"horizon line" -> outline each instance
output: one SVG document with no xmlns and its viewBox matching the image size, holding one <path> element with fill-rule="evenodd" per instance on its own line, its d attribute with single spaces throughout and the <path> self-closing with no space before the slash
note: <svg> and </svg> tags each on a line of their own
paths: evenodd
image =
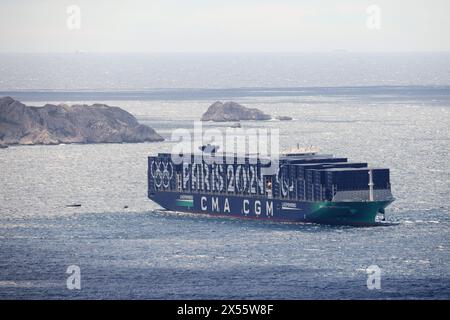
<svg viewBox="0 0 450 320">
<path fill-rule="evenodd" d="M 450 53 L 450 50 L 388 50 L 390 51 L 382 50 L 378 51 L 372 50 L 373 51 L 363 50 L 355 50 L 338 49 L 334 50 L 297 50 L 275 51 L 198 51 L 87 51 L 83 50 L 75 51 L 0 51 L 0 54 L 311 54 L 324 53 L 347 54 L 372 54 L 395 53 Z"/>
</svg>

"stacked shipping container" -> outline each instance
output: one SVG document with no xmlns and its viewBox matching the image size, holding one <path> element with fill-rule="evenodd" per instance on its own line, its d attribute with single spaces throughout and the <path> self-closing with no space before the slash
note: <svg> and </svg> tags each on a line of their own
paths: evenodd
<svg viewBox="0 0 450 320">
<path fill-rule="evenodd" d="M 250 164 L 249 158 L 224 157 L 225 170 L 220 171 L 221 178 L 225 187 L 223 191 L 245 195 L 267 195 L 267 181 L 270 181 L 271 188 L 270 193 L 272 197 L 304 201 L 331 201 L 336 193 L 340 191 L 363 190 L 369 190 L 369 170 L 372 170 L 373 189 L 390 189 L 389 174 L 389 169 L 379 168 L 368 168 L 367 163 L 355 163 L 347 162 L 347 158 L 335 158 L 331 156 L 309 155 L 307 156 L 286 156 L 280 158 L 278 173 L 268 176 L 261 176 L 261 168 L 270 164 L 262 164 L 259 160 Z M 182 191 L 201 192 L 219 192 L 212 185 L 216 182 L 212 181 L 218 178 L 214 171 L 214 166 L 208 165 L 202 160 L 198 169 L 192 167 L 194 156 L 190 156 L 191 162 L 189 169 L 184 168 L 187 164 L 173 164 L 171 154 L 160 154 L 156 157 L 149 157 L 149 192 L 156 190 L 175 190 L 180 191 L 180 179 L 203 179 L 201 187 L 194 184 L 195 188 L 191 188 L 191 183 L 185 185 Z M 233 174 L 229 174 L 229 169 Z M 205 182 L 205 178 L 210 180 Z"/>
</svg>

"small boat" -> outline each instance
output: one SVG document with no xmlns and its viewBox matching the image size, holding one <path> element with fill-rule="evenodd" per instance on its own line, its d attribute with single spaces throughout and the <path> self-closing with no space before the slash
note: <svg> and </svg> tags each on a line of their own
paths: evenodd
<svg viewBox="0 0 450 320">
<path fill-rule="evenodd" d="M 289 116 L 277 116 L 276 119 L 282 121 L 289 121 L 293 120 L 293 118 Z"/>
<path fill-rule="evenodd" d="M 69 204 L 67 205 L 65 206 L 67 207 L 81 207 L 81 204 Z"/>
</svg>

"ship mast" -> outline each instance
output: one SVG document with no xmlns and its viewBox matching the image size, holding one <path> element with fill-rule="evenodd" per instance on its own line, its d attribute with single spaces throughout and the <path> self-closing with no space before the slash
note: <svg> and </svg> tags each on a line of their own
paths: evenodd
<svg viewBox="0 0 450 320">
<path fill-rule="evenodd" d="M 368 172 L 369 176 L 369 184 L 368 182 L 369 190 L 369 201 L 374 201 L 374 197 L 373 186 L 374 186 L 373 179 L 373 174 L 371 168 Z"/>
</svg>

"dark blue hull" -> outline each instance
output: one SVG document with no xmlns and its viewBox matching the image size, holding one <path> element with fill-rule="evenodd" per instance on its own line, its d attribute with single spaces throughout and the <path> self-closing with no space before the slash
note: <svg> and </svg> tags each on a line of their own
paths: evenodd
<svg viewBox="0 0 450 320">
<path fill-rule="evenodd" d="M 306 222 L 345 225 L 372 225 L 376 223 L 376 217 L 379 212 L 383 212 L 384 208 L 393 201 L 359 201 L 353 202 L 307 201 L 297 201 L 280 199 L 276 199 L 260 196 L 261 197 L 192 193 L 184 193 L 169 191 L 158 191 L 148 195 L 149 198 L 157 203 L 164 208 L 171 211 L 176 211 L 207 214 L 221 216 L 292 222 Z"/>
</svg>

